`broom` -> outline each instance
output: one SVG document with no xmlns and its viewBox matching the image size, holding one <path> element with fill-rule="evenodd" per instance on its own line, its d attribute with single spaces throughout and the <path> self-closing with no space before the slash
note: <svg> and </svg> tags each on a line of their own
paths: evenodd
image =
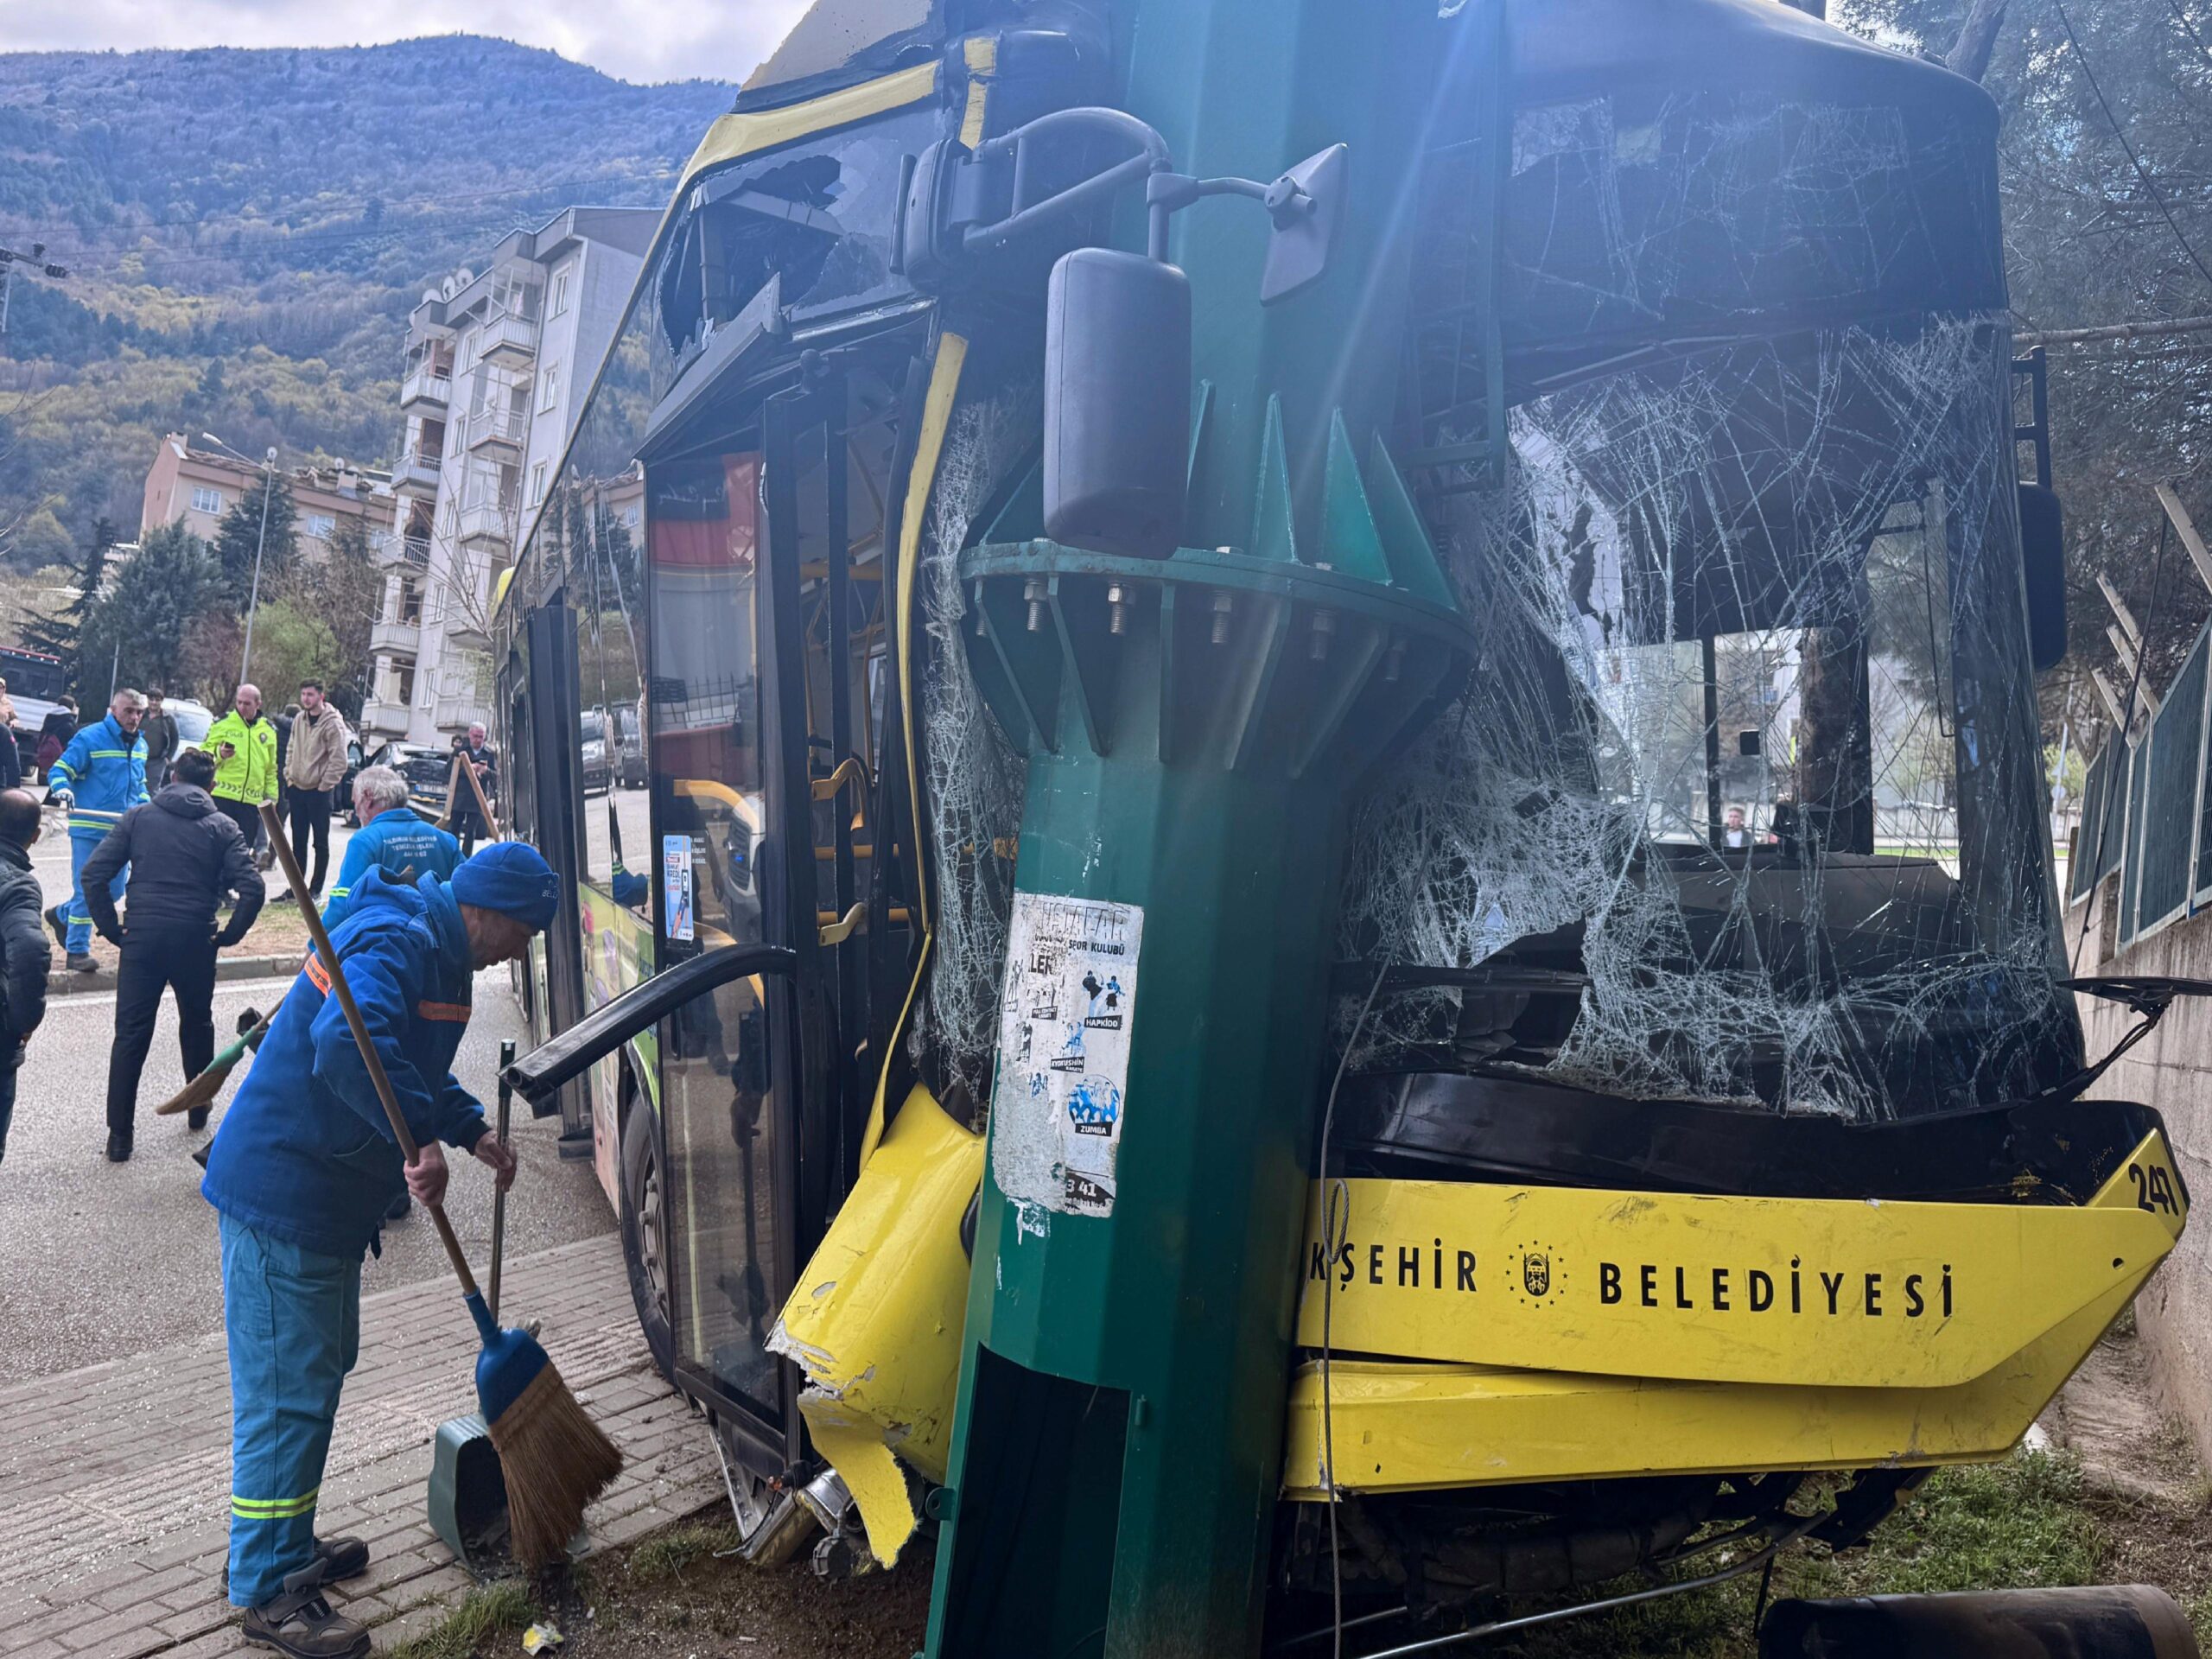
<svg viewBox="0 0 2212 1659">
<path fill-rule="evenodd" d="M 236 1066 L 249 1051 L 257 1050 L 274 1014 L 259 1016 L 236 1040 L 217 1054 L 207 1068 L 193 1079 L 181 1092 L 156 1108 L 156 1115 L 175 1115 L 210 1106 Z"/>
<path fill-rule="evenodd" d="M 488 1311 L 452 1225 L 439 1205 L 426 1208 L 451 1262 L 483 1344 L 474 1372 L 480 1413 L 501 1462 L 508 1494 L 512 1550 L 525 1567 L 538 1567 L 559 1559 L 582 1522 L 585 1506 L 611 1483 L 622 1467 L 621 1453 L 583 1412 L 542 1346 L 524 1330 L 500 1327 Z M 274 849 L 308 925 L 315 952 L 324 966 L 404 1160 L 415 1163 L 418 1151 L 347 982 L 341 963 L 313 905 L 306 901 L 306 884 L 271 804 L 260 808 Z"/>
</svg>

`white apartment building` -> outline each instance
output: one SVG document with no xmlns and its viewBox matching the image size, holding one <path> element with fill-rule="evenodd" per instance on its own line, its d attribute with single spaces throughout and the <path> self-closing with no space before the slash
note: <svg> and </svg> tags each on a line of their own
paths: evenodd
<svg viewBox="0 0 2212 1659">
<path fill-rule="evenodd" d="M 405 431 L 391 484 L 397 503 L 391 537 L 378 548 L 386 574 L 382 608 L 372 634 L 372 695 L 363 708 L 362 729 L 371 736 L 435 744 L 490 716 L 493 671 L 486 629 L 493 599 L 558 464 L 599 365 L 619 325 L 660 214 L 653 209 L 569 207 L 535 231 L 513 232 L 499 243 L 481 271 L 461 268 L 427 293 L 410 317 L 400 404 Z"/>
</svg>

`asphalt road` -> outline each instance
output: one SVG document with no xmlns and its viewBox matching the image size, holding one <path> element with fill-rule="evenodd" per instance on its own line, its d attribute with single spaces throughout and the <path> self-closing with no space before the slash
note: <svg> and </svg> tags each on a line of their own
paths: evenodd
<svg viewBox="0 0 2212 1659">
<path fill-rule="evenodd" d="M 220 1329 L 222 1319 L 216 1214 L 200 1197 L 185 1119 L 156 1117 L 152 1109 L 182 1081 L 172 1006 L 166 1001 L 140 1090 L 136 1156 L 122 1166 L 105 1162 L 105 1089 L 114 1014 L 111 993 L 56 996 L 27 1054 L 0 1179 L 0 1385 L 113 1359 Z M 518 1104 L 514 1135 L 521 1167 L 506 1209 L 510 1257 L 613 1230 L 614 1220 L 587 1162 L 558 1160 L 558 1119 L 533 1122 Z M 435 1232 L 418 1212 L 385 1230 L 383 1255 L 366 1263 L 365 1291 L 425 1281 L 426 1307 L 435 1318 L 464 1318 Z M 499 1039 L 523 1035 L 504 966 L 477 976 L 474 1014 L 456 1061 L 456 1076 L 490 1103 Z M 455 1157 L 448 1211 L 480 1274 L 489 1250 L 490 1173 L 469 1159 Z M 214 1005 L 219 1044 L 226 1039 L 243 1007 L 271 1007 L 286 981 L 219 984 Z"/>
</svg>

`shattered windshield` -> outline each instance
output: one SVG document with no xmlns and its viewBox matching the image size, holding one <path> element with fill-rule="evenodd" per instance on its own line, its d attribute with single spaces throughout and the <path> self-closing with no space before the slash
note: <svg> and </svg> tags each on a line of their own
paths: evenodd
<svg viewBox="0 0 2212 1659">
<path fill-rule="evenodd" d="M 1884 1116 L 2026 1094 L 2068 1069 L 2071 1022 L 2051 986 L 2056 935 L 2017 540 L 2003 329 L 1967 317 L 1901 333 L 1849 328 L 1727 346 L 1652 368 L 1598 377 L 1515 410 L 1506 485 L 1456 498 L 1450 562 L 1489 638 L 1461 720 L 1447 719 L 1369 817 L 1349 877 L 1346 952 L 1462 969 L 1539 967 L 1560 976 L 1548 994 L 1498 995 L 1478 973 L 1395 1000 L 1382 1014 L 1385 1042 L 1481 1065 L 1534 1067 L 1606 1091 Z"/>
</svg>

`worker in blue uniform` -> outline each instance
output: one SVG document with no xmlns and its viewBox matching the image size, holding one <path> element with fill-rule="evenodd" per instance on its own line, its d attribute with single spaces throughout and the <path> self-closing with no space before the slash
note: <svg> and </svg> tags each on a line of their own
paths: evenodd
<svg viewBox="0 0 2212 1659">
<path fill-rule="evenodd" d="M 368 870 L 380 869 L 389 880 L 411 881 L 425 873 L 448 878 L 462 858 L 460 843 L 453 835 L 419 817 L 410 805 L 408 785 L 397 772 L 385 766 L 364 768 L 354 779 L 353 802 L 360 826 L 349 838 L 321 917 L 327 927 L 334 929 L 351 912 L 355 890 Z"/>
<path fill-rule="evenodd" d="M 67 905 L 48 910 L 45 918 L 65 951 L 67 969 L 79 973 L 95 972 L 98 965 L 89 951 L 93 920 L 83 890 L 83 867 L 129 809 L 149 799 L 145 783 L 145 744 L 140 728 L 145 703 L 137 690 L 123 689 L 114 693 L 106 717 L 76 732 L 48 772 L 50 798 L 67 810 L 74 891 Z M 128 876 L 127 866 L 113 877 L 111 897 L 122 899 Z"/>
<path fill-rule="evenodd" d="M 499 842 L 457 868 L 449 883 L 429 874 L 409 885 L 370 870 L 331 942 L 421 1155 L 405 1165 L 323 963 L 313 953 L 287 994 L 213 1142 L 201 1192 L 219 1212 L 233 1420 L 228 1595 L 245 1612 L 245 1638 L 298 1659 L 362 1659 L 370 1646 L 365 1629 L 332 1611 L 322 1587 L 366 1570 L 369 1550 L 360 1540 L 314 1535 L 318 1495 L 343 1381 L 358 1355 L 361 1259 L 378 1244 L 386 1209 L 404 1190 L 426 1204 L 442 1201 L 448 1173 L 441 1142 L 470 1153 L 506 1186 L 516 1171 L 513 1153 L 487 1132 L 481 1106 L 450 1074 L 470 1011 L 473 974 L 518 957 L 555 913 L 557 879 L 541 856 L 523 843 Z"/>
</svg>

